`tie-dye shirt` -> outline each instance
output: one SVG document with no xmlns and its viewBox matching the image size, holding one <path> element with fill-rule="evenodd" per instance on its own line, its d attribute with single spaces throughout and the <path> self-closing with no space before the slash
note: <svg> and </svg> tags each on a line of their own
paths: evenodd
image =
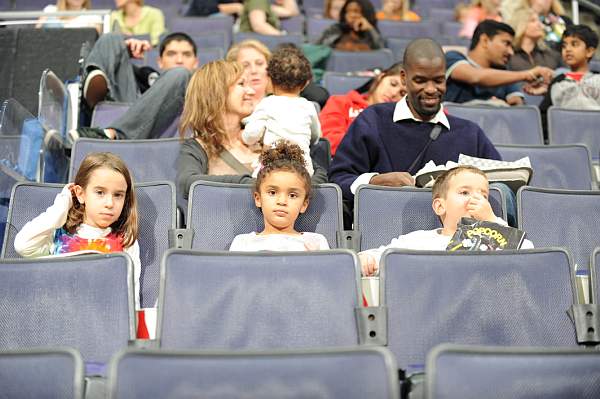
<svg viewBox="0 0 600 399">
<path fill-rule="evenodd" d="M 121 237 L 114 233 L 110 233 L 104 237 L 92 238 L 84 238 L 74 234 L 70 234 L 63 228 L 61 228 L 56 230 L 54 237 L 54 247 L 53 254 L 56 255 L 80 251 L 94 251 L 102 253 L 122 252 L 124 250 Z"/>
</svg>

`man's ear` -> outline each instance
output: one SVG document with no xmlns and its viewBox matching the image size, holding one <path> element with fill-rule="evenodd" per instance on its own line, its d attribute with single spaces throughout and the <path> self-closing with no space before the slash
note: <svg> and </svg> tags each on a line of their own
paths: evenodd
<svg viewBox="0 0 600 399">
<path fill-rule="evenodd" d="M 254 199 L 255 205 L 257 208 L 261 208 L 261 202 L 260 193 L 255 191 L 253 194 L 254 195 Z"/>
<path fill-rule="evenodd" d="M 403 67 L 400 71 L 400 76 L 401 82 L 406 88 L 407 84 L 407 76 L 406 72 L 404 68 Z"/>
<path fill-rule="evenodd" d="M 80 204 L 84 204 L 85 202 L 84 196 L 84 192 L 83 188 L 79 185 L 74 185 L 73 188 L 73 190 L 77 199 Z"/>
<path fill-rule="evenodd" d="M 487 49 L 490 39 L 490 37 L 486 34 L 481 34 L 477 45 L 481 45 L 483 49 Z"/>
</svg>

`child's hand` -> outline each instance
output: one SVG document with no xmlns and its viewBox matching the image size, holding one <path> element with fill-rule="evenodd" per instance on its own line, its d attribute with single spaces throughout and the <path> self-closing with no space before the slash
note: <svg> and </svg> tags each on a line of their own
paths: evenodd
<svg viewBox="0 0 600 399">
<path fill-rule="evenodd" d="M 378 271 L 378 266 L 374 257 L 366 253 L 359 253 L 358 255 L 361 266 L 361 272 L 362 276 L 371 276 L 375 275 Z"/>
<path fill-rule="evenodd" d="M 470 198 L 467 204 L 467 209 L 471 217 L 475 218 L 477 220 L 494 222 L 496 221 L 496 217 L 494 213 L 488 200 L 482 195 L 478 193 L 473 193 Z"/>
</svg>

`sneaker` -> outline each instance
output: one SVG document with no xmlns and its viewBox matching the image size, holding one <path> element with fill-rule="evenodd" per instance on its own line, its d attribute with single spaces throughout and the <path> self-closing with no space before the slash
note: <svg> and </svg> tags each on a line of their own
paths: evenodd
<svg viewBox="0 0 600 399">
<path fill-rule="evenodd" d="M 71 145 L 79 138 L 89 138 L 98 139 L 109 140 L 111 139 L 106 132 L 105 129 L 100 128 L 84 127 L 79 128 L 70 130 L 68 133 L 68 140 Z"/>
<path fill-rule="evenodd" d="M 93 109 L 97 103 L 105 99 L 108 93 L 108 79 L 106 75 L 102 70 L 98 69 L 93 69 L 85 78 L 83 89 L 83 96 L 85 100 L 89 107 Z"/>
</svg>

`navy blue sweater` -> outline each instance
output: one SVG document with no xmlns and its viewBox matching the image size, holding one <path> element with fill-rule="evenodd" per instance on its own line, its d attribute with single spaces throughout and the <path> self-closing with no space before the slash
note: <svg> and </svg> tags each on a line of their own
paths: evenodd
<svg viewBox="0 0 600 399">
<path fill-rule="evenodd" d="M 350 191 L 351 184 L 363 173 L 375 172 L 382 173 L 406 171 L 429 140 L 429 134 L 433 127 L 433 124 L 407 120 L 393 122 L 393 115 L 396 103 L 384 103 L 369 107 L 360 114 L 350 126 L 338 148 L 329 170 L 329 180 L 341 187 L 344 199 L 352 200 L 354 196 Z M 500 155 L 479 126 L 470 121 L 448 115 L 450 130 L 443 127 L 440 135 L 428 148 L 421 161 L 411 172 L 415 173 L 431 159 L 437 164 L 443 164 L 450 160 L 457 161 L 460 153 L 476 157 L 500 160 Z"/>
</svg>

